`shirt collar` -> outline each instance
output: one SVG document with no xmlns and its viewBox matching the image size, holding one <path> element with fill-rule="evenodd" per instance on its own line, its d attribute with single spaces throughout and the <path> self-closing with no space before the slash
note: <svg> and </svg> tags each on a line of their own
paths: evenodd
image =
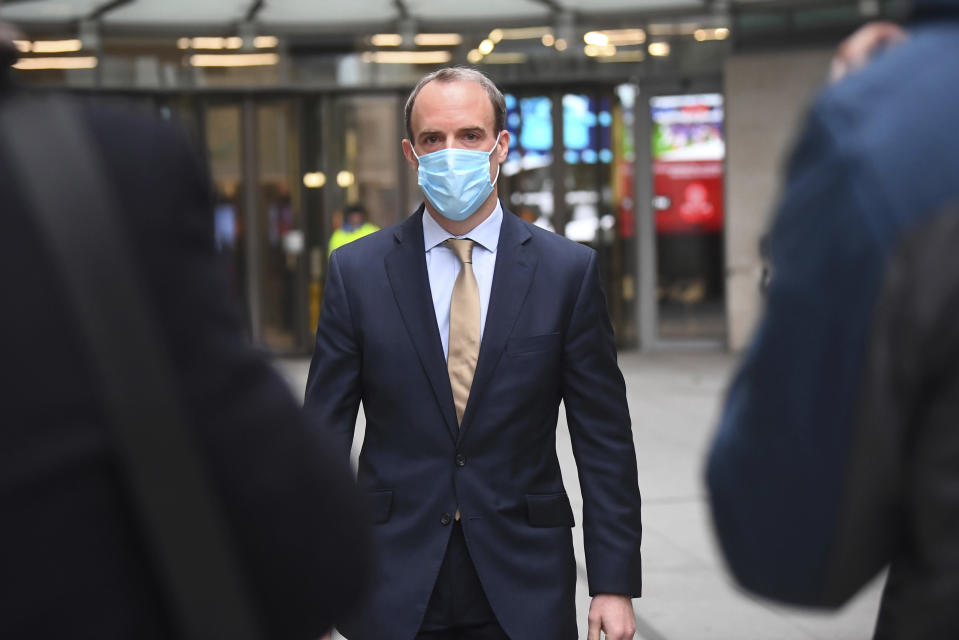
<svg viewBox="0 0 959 640">
<path fill-rule="evenodd" d="M 454 236 L 444 229 L 435 221 L 430 213 L 424 208 L 423 217 L 424 245 L 427 252 L 450 238 L 469 238 L 489 251 L 495 253 L 498 243 L 503 216 L 503 210 L 500 202 L 497 198 L 495 208 L 489 217 L 468 233 L 462 236 Z"/>
</svg>

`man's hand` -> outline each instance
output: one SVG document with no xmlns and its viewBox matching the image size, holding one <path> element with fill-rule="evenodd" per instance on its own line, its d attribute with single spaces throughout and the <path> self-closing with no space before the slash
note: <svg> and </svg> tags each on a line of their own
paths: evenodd
<svg viewBox="0 0 959 640">
<path fill-rule="evenodd" d="M 631 599 L 626 596 L 609 594 L 597 594 L 591 602 L 588 618 L 588 640 L 600 640 L 600 631 L 606 632 L 606 640 L 631 640 L 635 633 L 635 619 Z"/>
<path fill-rule="evenodd" d="M 903 42 L 907 36 L 905 30 L 892 22 L 873 22 L 867 24 L 859 29 L 841 43 L 838 50 L 831 63 L 831 82 L 837 82 L 850 73 L 857 71 L 865 66 L 877 53 L 883 49 Z"/>
</svg>

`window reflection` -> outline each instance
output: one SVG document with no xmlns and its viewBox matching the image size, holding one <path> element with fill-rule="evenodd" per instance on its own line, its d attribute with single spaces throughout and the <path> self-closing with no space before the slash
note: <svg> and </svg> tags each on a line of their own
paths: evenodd
<svg viewBox="0 0 959 640">
<path fill-rule="evenodd" d="M 257 141 L 258 228 L 261 265 L 260 279 L 263 284 L 263 342 L 277 351 L 291 351 L 299 347 L 301 314 L 298 281 L 304 242 L 300 221 L 301 215 L 300 189 L 291 187 L 298 185 L 299 167 L 299 145 L 296 133 L 298 125 L 293 102 L 258 105 L 256 113 Z"/>
<path fill-rule="evenodd" d="M 606 95 L 565 94 L 563 98 L 563 159 L 567 166 L 566 189 L 566 202 L 569 213 L 569 220 L 565 226 L 565 235 L 575 241 L 590 244 L 611 245 L 614 237 L 615 219 L 612 214 L 611 167 L 613 156 L 611 146 L 611 98 Z"/>
<path fill-rule="evenodd" d="M 553 134 L 552 101 L 548 96 L 530 96 L 517 98 L 514 94 L 506 94 L 507 118 L 507 129 L 512 137 L 507 161 L 501 166 L 501 173 L 505 180 L 509 194 L 509 205 L 518 216 L 549 230 L 554 230 L 554 211 L 552 167 L 553 161 Z"/>
<path fill-rule="evenodd" d="M 247 283 L 247 265 L 244 247 L 246 229 L 242 210 L 242 168 L 241 111 L 239 105 L 218 105 L 205 108 L 205 139 L 214 194 L 214 238 L 216 246 L 226 264 L 228 277 L 232 291 L 244 311 L 243 318 L 249 319 L 246 281 Z"/>
</svg>

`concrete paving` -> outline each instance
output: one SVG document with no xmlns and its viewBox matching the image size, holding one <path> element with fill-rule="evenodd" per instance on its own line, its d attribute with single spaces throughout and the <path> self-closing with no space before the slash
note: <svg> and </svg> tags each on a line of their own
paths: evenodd
<svg viewBox="0 0 959 640">
<path fill-rule="evenodd" d="M 626 379 L 644 503 L 644 597 L 634 601 L 638 633 L 641 640 L 867 640 L 872 634 L 882 583 L 880 577 L 838 613 L 823 613 L 784 607 L 747 595 L 732 584 L 713 537 L 702 478 L 704 456 L 714 427 L 724 389 L 736 359 L 724 353 L 683 351 L 646 354 L 624 353 L 619 358 Z M 565 482 L 577 519 L 580 523 L 582 502 L 564 415 L 562 411 L 556 444 Z M 586 639 L 585 619 L 589 607 L 582 547 L 582 527 L 572 530 L 580 573 L 577 591 L 577 608 L 581 638 Z M 309 361 L 284 359 L 276 364 L 298 397 L 302 397 Z M 361 411 L 353 455 L 358 453 L 364 425 Z"/>
</svg>

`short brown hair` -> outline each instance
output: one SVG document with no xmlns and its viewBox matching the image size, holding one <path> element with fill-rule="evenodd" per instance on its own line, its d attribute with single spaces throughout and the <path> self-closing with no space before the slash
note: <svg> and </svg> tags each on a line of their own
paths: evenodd
<svg viewBox="0 0 959 640">
<path fill-rule="evenodd" d="M 406 103 L 404 112 L 406 132 L 411 145 L 414 141 L 411 125 L 411 117 L 414 103 L 418 94 L 425 85 L 433 81 L 448 83 L 453 82 L 473 82 L 479 84 L 485 91 L 492 105 L 494 116 L 494 134 L 498 134 L 505 128 L 506 114 L 506 106 L 505 99 L 502 93 L 486 75 L 476 70 L 464 67 L 447 67 L 428 74 L 419 81 L 412 91 Z"/>
</svg>

